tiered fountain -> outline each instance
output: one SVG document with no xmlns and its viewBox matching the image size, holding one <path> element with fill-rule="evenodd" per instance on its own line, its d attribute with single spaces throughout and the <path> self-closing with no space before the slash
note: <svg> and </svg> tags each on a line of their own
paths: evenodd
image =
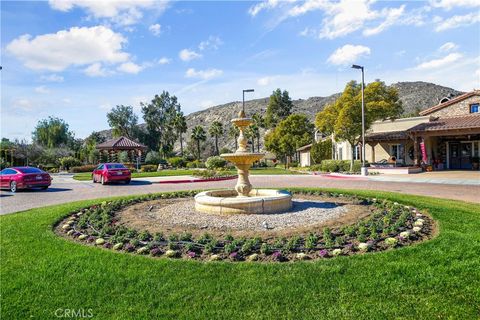
<svg viewBox="0 0 480 320">
<path fill-rule="evenodd" d="M 253 121 L 251 118 L 247 118 L 243 110 L 239 113 L 239 117 L 232 120 L 235 126 L 239 128 L 238 148 L 235 153 L 220 154 L 221 157 L 231 162 L 236 166 L 238 174 L 238 179 L 234 190 L 213 190 L 200 193 L 195 196 L 195 207 L 197 212 L 214 213 L 223 213 L 227 214 L 236 213 L 256 214 L 263 213 L 277 213 L 289 210 L 292 206 L 292 196 L 286 191 L 282 190 L 260 189 L 253 189 L 249 179 L 249 170 L 252 164 L 264 157 L 265 153 L 252 153 L 247 151 L 247 139 L 245 138 L 244 131 Z"/>
</svg>

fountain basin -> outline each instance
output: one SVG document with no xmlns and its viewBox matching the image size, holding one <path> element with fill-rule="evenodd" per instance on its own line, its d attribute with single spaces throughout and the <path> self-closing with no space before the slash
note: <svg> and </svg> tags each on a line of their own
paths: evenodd
<svg viewBox="0 0 480 320">
<path fill-rule="evenodd" d="M 239 164 L 240 165 L 250 165 L 254 163 L 254 162 L 262 159 L 265 155 L 264 153 L 244 153 L 236 152 L 238 153 L 233 153 L 221 154 L 220 156 L 226 160 L 235 164 L 235 165 Z"/>
<path fill-rule="evenodd" d="M 259 214 L 278 213 L 287 211 L 292 208 L 292 197 L 290 193 L 284 190 L 260 189 L 252 189 L 247 197 L 238 196 L 237 190 L 216 190 L 201 192 L 195 196 L 195 208 L 197 212 L 226 214 Z"/>
</svg>

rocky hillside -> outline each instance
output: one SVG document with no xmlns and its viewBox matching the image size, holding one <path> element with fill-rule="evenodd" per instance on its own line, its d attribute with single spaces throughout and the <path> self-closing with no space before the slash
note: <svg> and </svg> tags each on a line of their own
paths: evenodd
<svg viewBox="0 0 480 320">
<path fill-rule="evenodd" d="M 403 103 L 404 109 L 404 115 L 409 116 L 416 115 L 420 111 L 432 106 L 438 103 L 440 99 L 449 95 L 456 96 L 463 92 L 431 83 L 421 82 L 399 82 L 392 85 L 398 90 L 400 99 Z M 241 108 L 241 102 L 237 101 L 225 104 L 216 106 L 187 115 L 187 122 L 189 130 L 185 136 L 187 141 L 190 134 L 190 130 L 197 125 L 201 125 L 208 129 L 209 124 L 216 120 L 220 121 L 228 129 L 231 119 L 236 117 Z M 293 112 L 306 114 L 313 121 L 316 113 L 322 110 L 325 105 L 334 101 L 341 93 L 337 93 L 326 97 L 313 97 L 306 99 L 293 100 L 294 108 Z M 249 115 L 256 113 L 264 114 L 268 103 L 268 97 L 246 102 L 246 113 Z M 234 150 L 234 141 L 226 134 L 219 141 L 220 148 L 224 146 Z M 101 131 L 107 137 L 111 136 L 110 130 Z M 212 146 L 213 138 L 209 137 L 208 144 Z"/>
</svg>

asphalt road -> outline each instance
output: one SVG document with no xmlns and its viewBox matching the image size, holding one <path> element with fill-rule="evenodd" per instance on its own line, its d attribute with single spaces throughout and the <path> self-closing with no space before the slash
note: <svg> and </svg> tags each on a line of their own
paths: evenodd
<svg viewBox="0 0 480 320">
<path fill-rule="evenodd" d="M 44 206 L 82 200 L 134 194 L 143 194 L 167 191 L 218 188 L 233 188 L 236 181 L 232 180 L 212 182 L 166 184 L 153 183 L 147 180 L 132 180 L 130 185 L 119 184 L 109 185 L 94 184 L 89 181 L 77 181 L 67 176 L 55 176 L 51 187 L 46 190 L 23 190 L 13 194 L 8 191 L 2 190 L 0 194 L 0 214 L 6 214 Z M 397 192 L 409 194 L 421 195 L 480 203 L 479 186 L 444 184 L 420 183 L 375 181 L 359 178 L 337 178 L 321 176 L 303 175 L 273 175 L 271 176 L 251 176 L 250 179 L 254 187 L 270 187 L 274 188 L 289 187 L 315 187 L 376 190 Z"/>
</svg>

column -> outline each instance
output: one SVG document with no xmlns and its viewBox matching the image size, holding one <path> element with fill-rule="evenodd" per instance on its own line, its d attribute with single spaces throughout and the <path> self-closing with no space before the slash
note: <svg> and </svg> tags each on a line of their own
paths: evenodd
<svg viewBox="0 0 480 320">
<path fill-rule="evenodd" d="M 450 168 L 449 163 L 449 143 L 450 142 L 446 141 L 446 169 L 449 169 Z"/>
<path fill-rule="evenodd" d="M 414 165 L 417 166 L 420 164 L 419 158 L 418 154 L 419 156 L 418 140 L 416 135 L 414 135 Z"/>
</svg>

